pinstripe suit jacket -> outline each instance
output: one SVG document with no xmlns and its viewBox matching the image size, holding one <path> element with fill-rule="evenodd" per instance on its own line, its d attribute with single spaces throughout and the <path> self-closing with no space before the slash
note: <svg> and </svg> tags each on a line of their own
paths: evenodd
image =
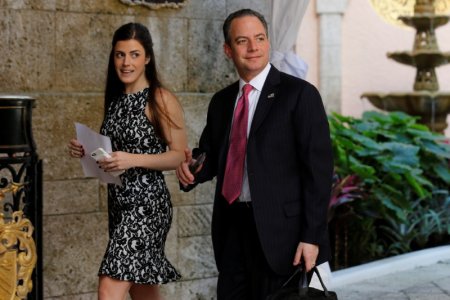
<svg viewBox="0 0 450 300">
<path fill-rule="evenodd" d="M 327 208 L 330 197 L 333 164 L 330 137 L 327 118 L 319 92 L 308 82 L 278 71 L 272 66 L 262 90 L 252 122 L 247 145 L 247 170 L 256 226 L 264 253 L 271 268 L 280 275 L 287 275 L 293 271 L 292 264 L 297 246 L 301 241 L 320 245 L 318 264 L 329 259 L 329 249 L 327 225 Z M 214 95 L 209 105 L 206 125 L 200 139 L 199 148 L 207 153 L 207 158 L 201 171 L 196 177 L 196 183 L 202 183 L 217 176 L 217 180 L 212 221 L 212 238 L 217 267 L 221 270 L 224 230 L 229 222 L 234 222 L 228 215 L 228 204 L 221 194 L 222 185 L 228 147 L 228 140 L 235 102 L 238 92 L 238 81 Z"/>
</svg>

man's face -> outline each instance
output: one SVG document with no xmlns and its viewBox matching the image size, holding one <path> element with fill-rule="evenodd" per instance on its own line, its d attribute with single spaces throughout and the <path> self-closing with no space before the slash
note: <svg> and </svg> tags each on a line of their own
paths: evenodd
<svg viewBox="0 0 450 300">
<path fill-rule="evenodd" d="M 225 43 L 224 50 L 228 58 L 232 59 L 241 78 L 248 82 L 261 72 L 268 63 L 269 61 L 270 44 L 264 27 L 258 18 L 254 16 L 244 16 L 235 19 L 232 21 L 229 34 L 230 38 L 230 45 Z"/>
</svg>

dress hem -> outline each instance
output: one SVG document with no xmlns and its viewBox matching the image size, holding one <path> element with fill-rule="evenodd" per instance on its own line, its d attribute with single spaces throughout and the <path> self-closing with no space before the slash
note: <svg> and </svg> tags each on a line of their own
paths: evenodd
<svg viewBox="0 0 450 300">
<path fill-rule="evenodd" d="M 180 275 L 179 274 L 176 278 L 168 279 L 162 281 L 156 282 L 152 282 L 150 281 L 146 282 L 136 281 L 131 279 L 127 280 L 122 278 L 119 276 L 115 276 L 108 274 L 99 272 L 98 275 L 99 276 L 107 276 L 114 279 L 122 281 L 130 282 L 136 284 L 156 285 L 169 284 L 167 283 L 175 282 L 181 279 L 183 277 Z"/>
</svg>

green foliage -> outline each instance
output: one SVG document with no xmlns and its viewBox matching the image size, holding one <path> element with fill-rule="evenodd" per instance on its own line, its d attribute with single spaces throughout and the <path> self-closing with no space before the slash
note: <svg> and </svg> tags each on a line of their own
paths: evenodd
<svg viewBox="0 0 450 300">
<path fill-rule="evenodd" d="M 333 202 L 332 208 L 339 213 L 333 212 L 334 220 L 332 224 L 337 225 L 344 214 L 348 225 L 357 226 L 372 233 L 361 237 L 353 232 L 359 228 L 352 228 L 354 238 L 348 237 L 355 256 L 366 255 L 370 259 L 402 253 L 428 246 L 432 239 L 448 238 L 450 234 L 449 228 L 450 218 L 449 214 L 450 160 L 450 145 L 445 136 L 431 132 L 426 126 L 415 123 L 417 119 L 399 111 L 387 114 L 375 112 L 366 112 L 361 119 L 334 114 L 329 117 L 329 121 L 334 153 L 336 177 L 343 179 L 356 176 L 359 185 L 346 189 L 354 195 L 350 196 L 341 193 L 347 190 L 334 191 L 338 199 L 351 199 L 352 201 Z M 337 210 L 338 204 L 346 207 Z M 350 223 L 349 214 L 353 216 Z"/>
</svg>

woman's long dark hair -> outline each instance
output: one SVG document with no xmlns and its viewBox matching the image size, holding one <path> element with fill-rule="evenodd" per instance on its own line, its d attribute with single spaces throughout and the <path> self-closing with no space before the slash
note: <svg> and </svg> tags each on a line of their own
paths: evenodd
<svg viewBox="0 0 450 300">
<path fill-rule="evenodd" d="M 125 85 L 120 80 L 116 72 L 114 62 L 114 47 L 118 41 L 124 41 L 133 39 L 138 41 L 144 48 L 146 57 L 151 59 L 145 67 L 145 75 L 150 84 L 147 102 L 149 106 L 151 121 L 155 129 L 156 135 L 166 142 L 168 142 L 163 133 L 162 120 L 166 119 L 171 126 L 176 126 L 168 115 L 162 100 L 162 108 L 156 100 L 156 93 L 162 86 L 157 73 L 152 39 L 149 30 L 143 25 L 139 23 L 129 23 L 122 26 L 116 30 L 113 36 L 111 52 L 110 53 L 108 67 L 104 101 L 104 116 L 105 118 L 111 102 L 117 99 L 125 91 Z"/>
</svg>

